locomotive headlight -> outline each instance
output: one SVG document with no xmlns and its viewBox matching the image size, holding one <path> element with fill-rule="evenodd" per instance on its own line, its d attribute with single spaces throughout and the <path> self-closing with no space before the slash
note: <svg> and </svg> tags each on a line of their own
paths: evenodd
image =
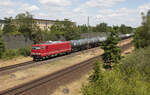
<svg viewBox="0 0 150 95">
<path fill-rule="evenodd" d="M 37 53 L 37 55 L 40 55 L 40 53 Z"/>
<path fill-rule="evenodd" d="M 40 55 L 42 53 L 32 53 L 32 55 Z"/>
<path fill-rule="evenodd" d="M 40 55 L 40 53 L 36 53 L 36 55 Z"/>
</svg>

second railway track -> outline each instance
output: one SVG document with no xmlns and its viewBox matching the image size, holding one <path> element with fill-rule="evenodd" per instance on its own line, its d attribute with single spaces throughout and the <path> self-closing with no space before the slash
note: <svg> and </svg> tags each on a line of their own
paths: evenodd
<svg viewBox="0 0 150 95">
<path fill-rule="evenodd" d="M 96 57 L 95 57 L 86 61 L 82 62 L 78 64 L 76 64 L 72 66 L 61 70 L 49 75 L 46 75 L 46 76 L 32 81 L 21 85 L 17 86 L 14 87 L 1 92 L 0 91 L 0 95 L 18 95 L 23 94 L 27 91 L 33 89 L 46 83 L 54 80 L 60 77 L 65 75 L 66 74 L 71 73 L 79 69 L 80 68 L 82 69 L 84 67 L 91 67 L 91 66 L 99 56 L 98 56 Z M 39 92 L 38 95 L 46 95 L 42 93 L 44 92 L 40 93 Z M 27 95 L 31 95 L 29 94 L 24 94 Z M 37 95 L 37 94 L 33 94 L 33 95 Z M 29 91 L 28 93 L 30 93 Z"/>
<path fill-rule="evenodd" d="M 0 92 L 0 95 L 51 95 L 46 93 L 45 89 L 48 89 L 49 93 L 53 90 L 54 90 L 57 85 L 59 85 L 60 80 L 67 80 L 68 77 L 65 76 L 70 76 L 74 77 L 75 76 L 74 74 L 78 75 L 80 73 L 78 73 L 79 71 L 82 72 L 84 71 L 85 72 L 84 70 L 88 70 L 93 67 L 92 66 L 95 61 L 95 60 L 99 58 L 99 56 L 92 58 L 86 61 L 82 62 L 78 64 L 72 65 L 74 66 L 68 67 L 66 68 L 56 72 L 49 75 L 47 75 L 43 77 L 29 82 L 21 85 L 17 86 L 14 87 Z M 123 50 L 125 50 L 129 48 L 133 44 L 129 43 L 123 46 L 122 47 Z M 49 90 L 48 87 L 51 87 Z"/>
<path fill-rule="evenodd" d="M 41 64 L 51 62 L 55 60 L 63 58 L 68 56 L 67 54 L 66 56 L 64 56 L 56 58 L 49 60 L 40 61 L 38 62 L 30 61 L 18 64 L 8 66 L 2 67 L 0 69 L 0 75 L 7 74 L 11 73 L 12 72 L 16 72 L 14 71 L 20 70 L 24 68 L 24 69 L 27 68 L 34 66 L 41 65 Z M 128 44 L 121 46 L 122 50 L 124 50 L 130 46 L 131 46 L 131 43 L 128 43 Z M 71 56 L 73 56 L 77 54 L 78 53 L 79 55 L 80 52 L 77 52 L 70 55 Z"/>
<path fill-rule="evenodd" d="M 17 72 L 15 71 L 26 69 L 31 67 L 38 66 L 43 64 L 48 63 L 61 59 L 63 59 L 74 56 L 81 54 L 81 53 L 84 51 L 79 51 L 68 55 L 63 55 L 59 57 L 54 58 L 42 61 L 34 62 L 36 61 L 30 61 L 18 64 L 8 66 L 2 67 L 0 69 L 0 75 L 8 74 L 13 72 Z M 85 52 L 89 52 L 87 51 L 91 50 L 89 51 L 93 51 L 93 49 L 87 49 L 89 50 L 84 50 Z"/>
</svg>

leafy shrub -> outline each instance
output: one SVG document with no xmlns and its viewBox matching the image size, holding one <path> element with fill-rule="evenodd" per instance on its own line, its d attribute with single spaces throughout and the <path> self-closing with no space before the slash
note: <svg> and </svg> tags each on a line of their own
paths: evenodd
<svg viewBox="0 0 150 95">
<path fill-rule="evenodd" d="M 134 46 L 137 48 L 141 48 L 148 47 L 150 44 L 150 9 L 147 13 L 147 15 L 144 15 L 144 13 L 142 13 L 142 19 L 143 17 L 142 26 L 138 27 L 136 30 L 134 40 Z"/>
<path fill-rule="evenodd" d="M 100 70 L 99 76 L 100 78 L 95 82 L 91 82 L 91 79 L 87 86 L 85 84 L 81 90 L 83 94 L 84 95 L 150 95 L 149 93 L 150 91 L 150 83 L 149 85 L 150 79 L 150 46 L 149 48 L 139 49 L 137 50 L 132 54 L 128 56 L 121 60 L 121 64 L 117 65 L 111 70 L 103 70 L 101 65 Z"/>
<path fill-rule="evenodd" d="M 31 49 L 29 48 L 21 48 L 18 50 L 20 55 L 22 55 L 26 57 L 26 56 L 30 56 L 30 53 Z"/>
<path fill-rule="evenodd" d="M 5 50 L 5 46 L 4 42 L 1 38 L 0 36 L 0 59 L 2 57 Z"/>
<path fill-rule="evenodd" d="M 10 59 L 14 58 L 18 56 L 26 56 L 24 57 L 30 56 L 30 48 L 21 48 L 19 49 L 12 49 L 6 50 L 3 54 L 1 58 L 4 59 Z"/>
<path fill-rule="evenodd" d="M 17 56 L 19 56 L 19 54 L 18 50 L 6 50 L 3 55 L 2 58 L 5 59 L 11 59 Z"/>
</svg>

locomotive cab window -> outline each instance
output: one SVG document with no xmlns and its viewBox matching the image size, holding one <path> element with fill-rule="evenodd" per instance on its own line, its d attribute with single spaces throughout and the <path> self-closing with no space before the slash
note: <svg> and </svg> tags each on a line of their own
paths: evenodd
<svg viewBox="0 0 150 95">
<path fill-rule="evenodd" d="M 32 50 L 39 50 L 40 48 L 40 46 L 34 46 L 33 45 Z"/>
</svg>

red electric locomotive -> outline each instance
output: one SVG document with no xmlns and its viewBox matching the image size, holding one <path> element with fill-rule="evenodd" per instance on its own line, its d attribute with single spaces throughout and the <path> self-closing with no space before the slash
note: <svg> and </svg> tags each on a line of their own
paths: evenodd
<svg viewBox="0 0 150 95">
<path fill-rule="evenodd" d="M 43 43 L 32 45 L 31 55 L 33 58 L 33 60 L 37 61 L 35 60 L 40 60 L 55 56 L 62 54 L 68 53 L 71 52 L 71 44 L 70 43 L 72 42 L 68 41 L 48 41 Z"/>
</svg>

